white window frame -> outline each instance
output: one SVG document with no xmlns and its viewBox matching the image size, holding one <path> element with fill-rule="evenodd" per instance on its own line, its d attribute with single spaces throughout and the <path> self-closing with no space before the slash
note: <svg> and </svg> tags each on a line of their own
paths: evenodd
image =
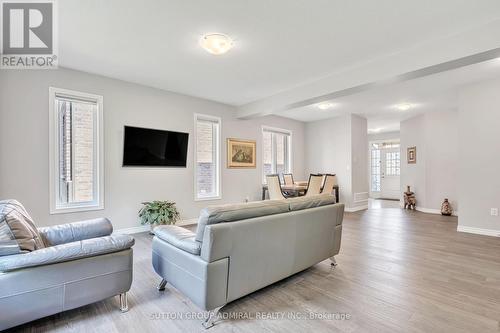
<svg viewBox="0 0 500 333">
<path fill-rule="evenodd" d="M 292 131 L 285 129 L 267 126 L 262 126 L 261 141 L 262 139 L 261 160 L 262 176 L 263 184 L 266 184 L 266 177 L 264 169 L 264 151 L 263 136 L 265 132 L 268 132 L 288 135 L 287 145 L 286 150 L 288 170 L 289 173 L 293 173 L 293 163 L 292 165 L 293 158 L 292 153 L 293 155 L 292 145 L 293 135 Z M 274 168 L 276 163 L 276 144 L 275 140 L 272 140 L 272 168 Z"/>
<path fill-rule="evenodd" d="M 104 209 L 104 151 L 103 114 L 103 96 L 86 93 L 59 88 L 49 87 L 49 170 L 50 214 L 55 214 L 70 213 L 86 211 L 100 210 Z M 96 126 L 94 130 L 94 139 L 95 137 L 94 147 L 97 151 L 95 154 L 94 166 L 96 173 L 94 180 L 94 201 L 82 203 L 78 203 L 62 204 L 58 202 L 59 194 L 59 128 L 58 111 L 56 107 L 56 97 L 60 97 L 77 100 L 90 101 L 97 104 L 97 109 Z"/>
<path fill-rule="evenodd" d="M 221 143 L 222 121 L 220 117 L 196 113 L 194 115 L 194 147 L 193 152 L 194 156 L 193 160 L 194 176 L 194 201 L 203 201 L 218 200 L 222 199 L 222 188 L 221 165 Z M 215 154 L 216 168 L 215 176 L 216 174 L 216 195 L 210 196 L 198 196 L 198 182 L 197 177 L 198 173 L 197 160 L 197 122 L 200 120 L 210 121 L 218 123 L 218 130 L 215 136 L 215 146 L 216 150 Z"/>
</svg>

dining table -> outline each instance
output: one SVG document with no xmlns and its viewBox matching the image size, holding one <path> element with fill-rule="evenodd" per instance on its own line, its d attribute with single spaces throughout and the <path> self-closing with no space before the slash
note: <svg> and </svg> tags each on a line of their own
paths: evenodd
<svg viewBox="0 0 500 333">
<path fill-rule="evenodd" d="M 308 187 L 308 181 L 297 181 L 292 184 L 281 184 L 281 189 L 286 197 L 296 197 L 305 195 Z M 266 192 L 269 190 L 267 184 L 262 184 L 262 200 L 265 200 L 266 196 Z M 335 184 L 334 188 L 335 194 L 335 200 L 337 204 L 339 201 L 339 186 Z"/>
</svg>

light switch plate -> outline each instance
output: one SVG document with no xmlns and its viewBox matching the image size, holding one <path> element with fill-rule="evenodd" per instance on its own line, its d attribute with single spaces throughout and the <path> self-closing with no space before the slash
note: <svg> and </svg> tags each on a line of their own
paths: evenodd
<svg viewBox="0 0 500 333">
<path fill-rule="evenodd" d="M 491 216 L 498 216 L 498 208 L 491 208 L 491 213 L 490 211 Z"/>
</svg>

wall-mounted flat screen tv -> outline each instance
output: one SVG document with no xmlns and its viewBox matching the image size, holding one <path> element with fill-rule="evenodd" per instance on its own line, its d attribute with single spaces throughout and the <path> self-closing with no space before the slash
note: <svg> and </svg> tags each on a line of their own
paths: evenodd
<svg viewBox="0 0 500 333">
<path fill-rule="evenodd" d="M 165 167 L 186 167 L 189 134 L 180 132 L 124 126 L 124 143 L 123 166 L 142 166 Z"/>
</svg>

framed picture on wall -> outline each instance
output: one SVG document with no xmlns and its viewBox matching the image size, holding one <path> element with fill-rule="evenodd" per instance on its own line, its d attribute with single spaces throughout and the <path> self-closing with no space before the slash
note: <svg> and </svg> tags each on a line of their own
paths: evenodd
<svg viewBox="0 0 500 333">
<path fill-rule="evenodd" d="M 416 164 L 416 146 L 407 148 L 407 163 L 410 164 Z"/>
<path fill-rule="evenodd" d="M 244 140 L 231 138 L 227 138 L 227 168 L 256 168 L 256 141 L 252 140 Z"/>
</svg>

